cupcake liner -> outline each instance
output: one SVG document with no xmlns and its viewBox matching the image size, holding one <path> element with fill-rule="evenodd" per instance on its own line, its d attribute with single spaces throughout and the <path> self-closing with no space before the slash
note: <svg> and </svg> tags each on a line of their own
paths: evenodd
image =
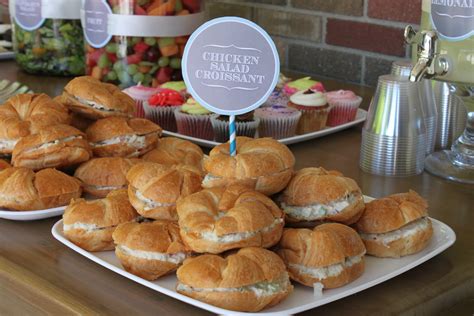
<svg viewBox="0 0 474 316">
<path fill-rule="evenodd" d="M 145 118 L 150 120 L 157 124 L 163 129 L 167 131 L 173 132 L 177 132 L 177 128 L 175 116 L 173 111 L 177 108 L 173 106 L 159 106 L 155 107 L 149 105 L 147 101 L 143 103 L 143 107 L 145 114 Z"/>
<path fill-rule="evenodd" d="M 143 106 L 143 101 L 141 100 L 136 100 L 135 98 L 135 117 L 141 118 L 145 118 L 145 112 Z"/>
<path fill-rule="evenodd" d="M 301 112 L 296 112 L 295 114 L 287 117 L 257 117 L 261 120 L 258 129 L 259 133 L 259 137 L 271 137 L 275 139 L 281 139 L 291 137 L 295 135 L 298 122 L 301 116 Z"/>
<path fill-rule="evenodd" d="M 137 86 L 133 86 L 129 88 L 123 90 L 123 92 L 131 97 L 134 101 L 136 106 L 135 107 L 135 111 L 134 116 L 137 117 L 141 118 L 145 118 L 145 112 L 143 107 L 143 103 L 148 100 L 149 96 L 150 97 L 161 89 L 155 88 L 144 87 L 139 84 Z"/>
<path fill-rule="evenodd" d="M 327 125 L 330 126 L 335 126 L 347 123 L 348 122 L 354 121 L 357 113 L 357 110 L 361 104 L 362 98 L 358 97 L 357 99 L 351 101 L 347 100 L 343 101 L 330 101 L 329 103 L 331 106 L 331 110 L 328 116 Z"/>
<path fill-rule="evenodd" d="M 327 126 L 332 126 L 330 127 L 341 125 L 355 120 L 358 108 L 358 107 L 337 106 L 337 107 L 332 108 L 328 115 Z"/>
<path fill-rule="evenodd" d="M 326 125 L 328 114 L 330 110 L 330 107 L 308 107 L 298 106 L 297 109 L 301 112 L 301 116 L 296 129 L 296 134 L 300 135 L 317 131 L 324 129 Z"/>
<path fill-rule="evenodd" d="M 217 119 L 218 114 L 213 114 L 210 118 L 214 133 L 216 142 L 224 143 L 229 141 L 229 121 L 224 121 Z M 257 117 L 253 121 L 243 122 L 237 121 L 235 122 L 236 128 L 236 132 L 237 136 L 245 136 L 249 137 L 254 138 L 260 121 Z"/>
<path fill-rule="evenodd" d="M 209 140 L 214 140 L 214 133 L 212 125 L 210 119 L 210 114 L 199 115 L 195 115 L 181 112 L 181 106 L 174 111 L 176 120 L 177 128 L 178 133 L 189 136 Z"/>
</svg>

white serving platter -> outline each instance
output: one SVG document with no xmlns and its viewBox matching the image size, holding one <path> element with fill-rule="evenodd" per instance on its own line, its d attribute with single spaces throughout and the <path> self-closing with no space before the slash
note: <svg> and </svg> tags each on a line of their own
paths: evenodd
<svg viewBox="0 0 474 316">
<path fill-rule="evenodd" d="M 52 217 L 59 216 L 63 214 L 66 206 L 59 207 L 41 210 L 25 211 L 14 211 L 10 210 L 0 209 L 0 218 L 17 221 L 27 221 L 38 220 Z"/>
<path fill-rule="evenodd" d="M 322 130 L 314 132 L 282 139 L 278 140 L 282 143 L 287 145 L 301 142 L 317 138 L 340 131 L 351 127 L 365 121 L 367 117 L 367 111 L 362 109 L 358 109 L 355 120 L 338 126 L 332 127 L 327 127 Z M 163 135 L 181 138 L 192 142 L 204 147 L 212 148 L 222 143 L 193 137 L 172 132 L 164 130 Z"/>
<path fill-rule="evenodd" d="M 455 242 L 456 236 L 451 228 L 438 220 L 432 219 L 434 233 L 433 237 L 426 249 L 416 254 L 396 259 L 384 259 L 366 256 L 366 266 L 364 274 L 353 282 L 341 288 L 325 290 L 321 296 L 314 296 L 312 288 L 293 283 L 295 287 L 293 292 L 286 300 L 271 308 L 267 309 L 255 314 L 262 315 L 288 315 L 306 311 L 354 294 L 381 283 L 405 272 L 429 260 L 449 247 Z M 52 234 L 56 239 L 68 247 L 98 264 L 119 274 L 131 280 L 158 292 L 192 305 L 220 315 L 256 315 L 251 313 L 236 312 L 216 307 L 180 294 L 175 291 L 177 280 L 174 274 L 163 277 L 155 281 L 148 281 L 124 270 L 113 251 L 91 252 L 86 251 L 66 239 L 63 233 L 63 224 L 61 219 L 52 227 Z"/>
</svg>

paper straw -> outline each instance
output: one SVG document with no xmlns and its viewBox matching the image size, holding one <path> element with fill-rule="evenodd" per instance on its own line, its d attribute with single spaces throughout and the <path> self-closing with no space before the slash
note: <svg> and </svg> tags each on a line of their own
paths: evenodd
<svg viewBox="0 0 474 316">
<path fill-rule="evenodd" d="M 230 143 L 230 152 L 231 156 L 235 156 L 236 154 L 236 134 L 235 121 L 235 117 L 234 115 L 230 115 L 229 120 L 229 125 Z"/>
</svg>

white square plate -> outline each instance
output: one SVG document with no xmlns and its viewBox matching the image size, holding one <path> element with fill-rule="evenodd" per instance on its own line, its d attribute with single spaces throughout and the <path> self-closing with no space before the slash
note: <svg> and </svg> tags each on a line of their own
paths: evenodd
<svg viewBox="0 0 474 316">
<path fill-rule="evenodd" d="M 324 290 L 321 297 L 315 297 L 312 288 L 303 286 L 295 283 L 294 292 L 285 300 L 272 308 L 266 309 L 257 314 L 262 315 L 287 315 L 305 311 L 337 300 L 346 297 L 383 282 L 407 271 L 434 257 L 452 245 L 456 238 L 455 233 L 448 225 L 431 218 L 434 232 L 433 237 L 426 249 L 416 254 L 396 259 L 384 259 L 366 256 L 366 266 L 364 274 L 353 282 L 345 286 L 336 289 Z M 180 294 L 175 291 L 177 279 L 174 274 L 163 277 L 155 281 L 148 281 L 125 271 L 113 251 L 95 252 L 88 252 L 75 245 L 64 237 L 62 219 L 52 227 L 52 234 L 56 239 L 68 247 L 102 266 L 149 288 L 184 302 L 217 314 L 251 315 L 251 313 L 236 312 L 216 307 Z"/>
</svg>

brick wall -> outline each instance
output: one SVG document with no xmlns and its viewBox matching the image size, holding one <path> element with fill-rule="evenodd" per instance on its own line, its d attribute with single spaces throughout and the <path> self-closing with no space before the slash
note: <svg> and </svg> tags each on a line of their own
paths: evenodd
<svg viewBox="0 0 474 316">
<path fill-rule="evenodd" d="M 206 5 L 211 18 L 229 15 L 244 17 L 253 21 L 260 25 L 272 36 L 279 51 L 282 67 L 299 72 L 372 86 L 376 84 L 378 76 L 389 72 L 392 61 L 409 57 L 409 48 L 403 44 L 403 29 L 408 23 L 418 27 L 421 11 L 421 0 L 254 0 L 206 0 Z"/>
</svg>

